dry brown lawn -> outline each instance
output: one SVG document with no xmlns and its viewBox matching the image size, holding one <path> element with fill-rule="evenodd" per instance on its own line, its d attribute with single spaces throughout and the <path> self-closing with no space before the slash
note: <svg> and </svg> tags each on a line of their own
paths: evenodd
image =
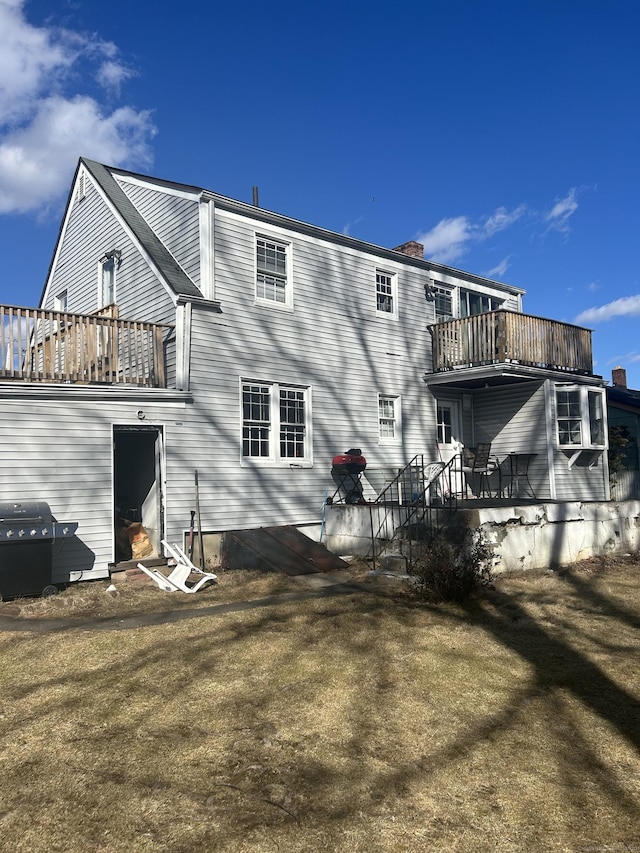
<svg viewBox="0 0 640 853">
<path fill-rule="evenodd" d="M 584 565 L 569 572 L 504 578 L 467 607 L 423 605 L 402 592 L 384 588 L 318 597 L 287 577 L 230 573 L 200 595 L 175 597 L 150 588 L 121 588 L 114 599 L 105 593 L 106 583 L 76 585 L 53 600 L 0 604 L 0 850 L 15 853 L 78 851 L 85 853 L 227 851 L 554 851 L 640 853 L 640 561 L 633 558 Z"/>
</svg>

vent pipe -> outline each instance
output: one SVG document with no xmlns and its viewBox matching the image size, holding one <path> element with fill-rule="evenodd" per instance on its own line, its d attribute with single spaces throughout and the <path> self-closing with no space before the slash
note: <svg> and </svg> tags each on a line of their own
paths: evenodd
<svg viewBox="0 0 640 853">
<path fill-rule="evenodd" d="M 253 206 L 258 207 L 259 207 L 258 186 L 253 186 L 252 191 L 253 189 Z"/>
</svg>

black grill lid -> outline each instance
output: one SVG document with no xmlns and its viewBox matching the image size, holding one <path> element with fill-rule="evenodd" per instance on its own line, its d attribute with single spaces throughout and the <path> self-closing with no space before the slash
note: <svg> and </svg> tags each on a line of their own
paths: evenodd
<svg viewBox="0 0 640 853">
<path fill-rule="evenodd" d="M 30 522 L 43 522 L 50 523 L 52 519 L 51 511 L 49 505 L 45 501 L 33 500 L 24 500 L 22 501 L 8 501 L 0 502 L 0 523 L 10 523 L 14 524 L 21 521 Z"/>
</svg>

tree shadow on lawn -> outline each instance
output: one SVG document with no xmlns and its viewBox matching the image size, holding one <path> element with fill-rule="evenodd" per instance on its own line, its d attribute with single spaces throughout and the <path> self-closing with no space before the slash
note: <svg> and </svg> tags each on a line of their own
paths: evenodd
<svg viewBox="0 0 640 853">
<path fill-rule="evenodd" d="M 535 749 L 526 730 L 533 706 L 542 706 L 555 763 L 549 774 L 563 779 L 564 808 L 574 816 L 593 806 L 582 785 L 586 777 L 603 802 L 630 821 L 638 814 L 638 798 L 585 732 L 581 707 L 616 732 L 637 755 L 640 750 L 640 701 L 547 623 L 533 616 L 516 596 L 497 588 L 465 607 L 438 607 L 362 594 L 334 597 L 307 594 L 281 602 L 262 600 L 253 607 L 214 613 L 198 610 L 171 626 L 140 626 L 119 632 L 116 650 L 101 631 L 68 637 L 74 657 L 33 686 L 10 686 L 7 699 L 21 706 L 20 727 L 37 732 L 65 720 L 64 748 L 70 775 L 82 774 L 92 782 L 69 797 L 69 807 L 95 809 L 99 803 L 118 803 L 123 792 L 140 814 L 130 832 L 139 832 L 150 803 L 167 817 L 155 817 L 158 828 L 173 819 L 194 845 L 242 838 L 244 833 L 268 828 L 284 832 L 288 824 L 339 829 L 349 822 L 377 821 L 394 810 L 403 815 L 405 829 L 443 819 L 443 832 L 488 828 L 496 817 L 477 803 L 482 786 L 508 767 L 516 780 Z M 43 779 L 56 772 L 54 754 L 41 746 L 37 755 L 6 762 L 3 789 L 17 793 L 35 769 Z M 635 616 L 598 591 L 590 580 L 568 578 L 574 593 L 589 606 L 606 610 L 615 634 L 616 623 L 633 624 Z M 12 654 L 33 653 L 38 637 L 13 637 Z M 493 671 L 502 685 L 495 693 L 482 693 L 491 677 L 473 674 Z M 107 826 L 117 822 L 117 814 L 102 807 Z M 469 785 L 469 802 L 458 803 L 455 797 Z M 531 841 L 533 830 L 520 828 L 518 838 Z M 521 758 L 508 738 L 523 741 Z M 46 790 L 41 791 L 39 806 L 46 809 Z"/>
</svg>

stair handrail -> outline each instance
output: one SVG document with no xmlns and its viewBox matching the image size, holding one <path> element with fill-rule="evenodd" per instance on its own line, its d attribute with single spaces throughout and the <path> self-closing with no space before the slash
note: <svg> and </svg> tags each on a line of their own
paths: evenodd
<svg viewBox="0 0 640 853">
<path fill-rule="evenodd" d="M 444 506 L 445 487 L 445 477 L 448 478 L 449 486 L 448 490 L 450 499 L 448 509 L 452 511 L 457 508 L 457 501 L 454 497 L 451 488 L 451 471 L 456 461 L 456 455 L 446 462 L 441 460 L 437 464 L 442 465 L 441 469 L 436 475 L 425 480 L 424 473 L 425 467 L 424 454 L 416 454 L 383 489 L 374 501 L 370 502 L 370 506 L 378 505 L 387 506 L 387 511 L 380 522 L 376 533 L 373 528 L 373 513 L 371 517 L 372 557 L 375 565 L 376 542 L 379 538 L 382 530 L 387 526 L 389 515 L 391 514 L 393 531 L 406 529 L 420 512 L 425 518 L 428 514 L 431 522 L 431 513 L 433 508 L 426 499 L 427 492 L 435 485 L 442 481 L 441 491 Z M 394 487 L 399 487 L 405 474 L 412 468 L 420 469 L 422 489 L 406 502 L 398 503 L 398 510 L 401 505 L 405 513 L 404 519 L 400 520 L 397 529 L 393 516 L 394 502 L 387 502 L 385 499 Z M 427 465 L 434 464 L 430 461 Z"/>
</svg>

